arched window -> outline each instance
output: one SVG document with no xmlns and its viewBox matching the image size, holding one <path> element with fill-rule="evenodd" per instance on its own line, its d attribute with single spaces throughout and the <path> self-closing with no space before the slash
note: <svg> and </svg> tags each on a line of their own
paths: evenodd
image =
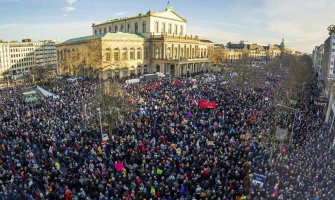
<svg viewBox="0 0 335 200">
<path fill-rule="evenodd" d="M 142 59 L 142 53 L 141 48 L 137 48 L 137 59 Z"/>
<path fill-rule="evenodd" d="M 180 57 L 183 58 L 184 58 L 184 50 L 185 49 L 181 48 L 180 53 Z"/>
<path fill-rule="evenodd" d="M 172 48 L 168 47 L 167 52 L 167 59 L 171 59 L 171 49 Z"/>
<path fill-rule="evenodd" d="M 130 23 L 128 23 L 127 32 L 130 33 L 131 26 Z"/>
<path fill-rule="evenodd" d="M 144 49 L 144 58 L 145 60 L 148 59 L 148 51 L 146 46 Z"/>
<path fill-rule="evenodd" d="M 162 23 L 161 32 L 163 34 L 165 34 L 166 30 L 166 24 L 164 23 Z"/>
<path fill-rule="evenodd" d="M 96 36 L 97 34 L 97 30 L 94 30 L 95 34 Z"/>
<path fill-rule="evenodd" d="M 106 60 L 108 63 L 111 59 L 111 50 L 112 49 L 108 48 L 106 50 Z"/>
<path fill-rule="evenodd" d="M 112 32 L 112 27 L 110 25 L 109 29 L 109 32 Z"/>
<path fill-rule="evenodd" d="M 178 51 L 176 46 L 174 49 L 174 53 L 173 51 L 174 55 L 174 58 L 175 60 L 179 58 L 177 57 L 178 55 Z"/>
<path fill-rule="evenodd" d="M 174 30 L 174 34 L 177 35 L 178 35 L 178 25 L 175 25 Z"/>
<path fill-rule="evenodd" d="M 184 29 L 182 25 L 180 27 L 180 35 L 183 35 L 184 34 L 184 30 L 182 29 Z"/>
<path fill-rule="evenodd" d="M 106 26 L 104 29 L 104 34 L 108 33 L 107 32 Z"/>
<path fill-rule="evenodd" d="M 142 27 L 143 31 L 141 32 L 146 33 L 146 22 L 143 22 Z"/>
<path fill-rule="evenodd" d="M 156 59 L 160 59 L 161 53 L 161 48 L 159 47 L 157 47 L 155 53 L 155 57 Z"/>
<path fill-rule="evenodd" d="M 131 48 L 130 51 L 130 60 L 135 60 L 135 48 Z"/>
<path fill-rule="evenodd" d="M 119 50 L 120 49 L 116 48 L 114 50 L 114 61 L 119 61 Z"/>
<path fill-rule="evenodd" d="M 158 33 L 159 33 L 159 23 L 157 22 L 155 22 L 155 32 Z"/>
<path fill-rule="evenodd" d="M 102 29 L 100 27 L 99 31 L 99 34 L 102 34 Z"/>
<path fill-rule="evenodd" d="M 121 32 L 124 32 L 124 25 L 121 25 Z"/>
<path fill-rule="evenodd" d="M 138 33 L 138 23 L 135 23 L 135 33 Z"/>
<path fill-rule="evenodd" d="M 191 54 L 192 57 L 190 58 L 194 58 L 194 54 L 195 52 L 193 47 L 192 50 L 192 56 Z"/>
<path fill-rule="evenodd" d="M 118 32 L 118 26 L 115 26 L 115 33 Z"/>
<path fill-rule="evenodd" d="M 200 52 L 200 57 L 203 58 L 204 57 L 203 54 L 203 49 L 201 49 Z"/>
<path fill-rule="evenodd" d="M 206 58 L 207 57 L 206 50 L 205 48 L 204 50 L 204 57 Z"/>
<path fill-rule="evenodd" d="M 169 24 L 168 27 L 168 34 L 172 34 L 172 24 Z"/>
<path fill-rule="evenodd" d="M 127 60 L 127 48 L 123 48 L 122 51 L 122 60 Z"/>
<path fill-rule="evenodd" d="M 190 52 L 189 48 L 186 49 L 186 53 L 185 57 L 188 58 L 190 57 Z"/>
</svg>

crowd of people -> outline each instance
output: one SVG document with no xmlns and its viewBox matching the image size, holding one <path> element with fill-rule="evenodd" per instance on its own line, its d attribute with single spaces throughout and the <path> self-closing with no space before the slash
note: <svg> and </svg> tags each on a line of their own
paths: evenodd
<svg viewBox="0 0 335 200">
<path fill-rule="evenodd" d="M 269 148 L 259 136 L 269 134 L 275 121 L 273 117 L 275 92 L 279 87 L 279 76 L 264 68 L 257 68 L 257 85 L 248 76 L 248 69 L 243 72 L 223 72 L 215 74 L 205 74 L 184 78 L 169 78 L 133 84 L 124 84 L 124 89 L 135 101 L 129 102 L 136 104 L 137 110 L 131 113 L 124 122 L 113 130 L 107 143 L 103 143 L 96 111 L 87 109 L 83 115 L 83 103 L 97 95 L 97 90 L 103 81 L 85 79 L 74 82 L 59 80 L 43 85 L 60 98 L 45 97 L 34 103 L 25 103 L 22 93 L 28 89 L 23 86 L 6 88 L 0 90 L 0 178 L 0 197 L 4 199 L 94 199 L 98 200 L 113 199 L 254 199 L 302 199 L 307 198 L 334 199 L 334 160 L 328 147 L 330 142 L 327 125 L 323 125 L 315 106 L 308 104 L 310 111 L 303 114 L 303 121 L 295 131 L 295 137 L 303 137 L 299 142 L 287 147 L 284 153 L 280 145 L 275 145 L 272 157 Z M 263 187 L 252 184 L 252 177 L 255 172 L 267 177 Z M 204 108 L 198 104 L 200 100 L 215 102 L 215 108 Z M 86 126 L 87 120 L 86 115 L 91 117 L 96 126 Z M 289 126 L 290 120 L 286 120 L 281 126 Z M 107 129 L 103 128 L 103 133 L 108 133 Z"/>
</svg>

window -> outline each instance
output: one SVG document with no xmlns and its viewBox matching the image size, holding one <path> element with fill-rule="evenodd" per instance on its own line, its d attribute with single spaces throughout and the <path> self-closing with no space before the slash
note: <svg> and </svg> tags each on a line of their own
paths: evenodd
<svg viewBox="0 0 335 200">
<path fill-rule="evenodd" d="M 180 35 L 183 35 L 184 33 L 184 31 L 183 28 L 184 30 L 183 26 L 180 26 Z"/>
<path fill-rule="evenodd" d="M 109 32 L 112 32 L 112 27 L 110 25 L 109 29 Z"/>
<path fill-rule="evenodd" d="M 174 55 L 174 59 L 177 59 L 178 51 L 176 47 L 174 49 L 174 53 L 173 51 Z"/>
<path fill-rule="evenodd" d="M 135 23 L 135 33 L 138 33 L 138 23 Z"/>
<path fill-rule="evenodd" d="M 158 33 L 159 33 L 159 23 L 157 22 L 155 22 L 155 32 Z"/>
<path fill-rule="evenodd" d="M 146 33 L 146 22 L 143 22 L 142 27 L 143 30 L 141 31 L 144 33 Z"/>
<path fill-rule="evenodd" d="M 120 49 L 116 48 L 114 50 L 114 61 L 119 61 L 119 50 Z"/>
<path fill-rule="evenodd" d="M 156 59 L 160 59 L 161 51 L 160 52 L 160 47 L 157 47 L 155 53 L 155 57 Z"/>
<path fill-rule="evenodd" d="M 108 63 L 111 59 L 110 60 L 111 56 L 111 52 L 109 51 L 111 51 L 108 47 L 106 50 L 106 60 Z"/>
<path fill-rule="evenodd" d="M 171 57 L 171 50 L 170 46 L 167 50 L 167 59 L 170 59 Z"/>
<path fill-rule="evenodd" d="M 190 58 L 194 58 L 194 54 L 195 52 L 193 47 L 192 50 L 192 56 L 191 54 L 192 57 Z"/>
<path fill-rule="evenodd" d="M 107 32 L 106 26 L 104 29 L 104 34 L 108 33 Z"/>
<path fill-rule="evenodd" d="M 122 60 L 127 60 L 127 50 L 125 47 L 122 51 Z"/>
<path fill-rule="evenodd" d="M 141 53 L 142 55 L 141 48 L 138 48 L 137 51 L 137 59 L 142 59 Z"/>
<path fill-rule="evenodd" d="M 99 34 L 102 34 L 102 30 L 100 28 L 99 30 Z"/>
<path fill-rule="evenodd" d="M 169 24 L 168 30 L 168 34 L 172 34 L 172 24 Z"/>
<path fill-rule="evenodd" d="M 130 60 L 135 60 L 135 50 L 136 49 L 132 48 L 130 50 Z"/>
<path fill-rule="evenodd" d="M 130 33 L 130 29 L 131 27 L 130 23 L 128 23 L 127 32 Z"/>
<path fill-rule="evenodd" d="M 181 50 L 180 57 L 183 58 L 184 56 L 184 49 L 182 47 Z"/>
<path fill-rule="evenodd" d="M 95 35 L 97 35 L 97 30 L 93 31 L 95 32 Z"/>
<path fill-rule="evenodd" d="M 162 23 L 161 32 L 163 34 L 165 34 L 166 30 L 166 24 L 164 23 Z"/>
<path fill-rule="evenodd" d="M 124 25 L 121 25 L 121 32 L 124 32 Z"/>
<path fill-rule="evenodd" d="M 178 33 L 178 25 L 175 25 L 174 32 L 175 35 L 179 34 Z"/>
<path fill-rule="evenodd" d="M 118 26 L 115 26 L 115 33 L 118 32 Z"/>
<path fill-rule="evenodd" d="M 186 53 L 185 57 L 188 58 L 190 57 L 189 53 L 190 55 L 189 48 L 186 49 Z"/>
</svg>

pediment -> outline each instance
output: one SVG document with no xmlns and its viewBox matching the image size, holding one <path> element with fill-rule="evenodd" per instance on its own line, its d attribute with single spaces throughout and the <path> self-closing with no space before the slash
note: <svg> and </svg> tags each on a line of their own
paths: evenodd
<svg viewBox="0 0 335 200">
<path fill-rule="evenodd" d="M 183 22 L 187 22 L 187 20 L 183 18 L 178 14 L 175 11 L 167 10 L 165 11 L 163 11 L 150 14 L 152 15 L 152 16 L 164 18 L 174 20 Z"/>
</svg>

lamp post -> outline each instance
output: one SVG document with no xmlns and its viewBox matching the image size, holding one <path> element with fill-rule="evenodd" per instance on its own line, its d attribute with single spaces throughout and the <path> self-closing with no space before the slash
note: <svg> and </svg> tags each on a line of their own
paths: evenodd
<svg viewBox="0 0 335 200">
<path fill-rule="evenodd" d="M 99 115 L 99 119 L 100 127 L 101 137 L 103 135 L 102 126 L 101 114 L 101 110 L 99 107 L 97 110 Z"/>
</svg>

